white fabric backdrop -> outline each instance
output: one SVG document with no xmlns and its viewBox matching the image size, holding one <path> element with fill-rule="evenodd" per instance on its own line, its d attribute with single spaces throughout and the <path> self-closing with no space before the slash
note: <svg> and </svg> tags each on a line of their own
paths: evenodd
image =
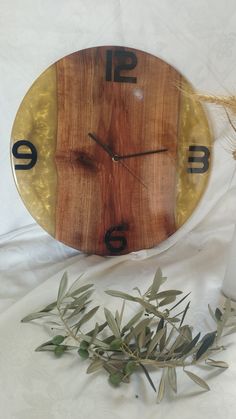
<svg viewBox="0 0 236 419">
<path fill-rule="evenodd" d="M 2 416 L 7 419 L 53 419 L 92 418 L 96 414 L 97 418 L 135 418 L 139 415 L 147 419 L 151 419 L 159 415 L 168 418 L 172 417 L 174 408 L 177 417 L 199 419 L 204 415 L 218 418 L 233 419 L 236 406 L 235 380 L 236 376 L 235 346 L 231 345 L 220 357 L 230 363 L 230 369 L 208 381 L 212 391 L 197 397 L 198 389 L 182 376 L 179 385 L 180 395 L 171 399 L 166 398 L 160 407 L 155 405 L 154 397 L 144 381 L 113 391 L 100 374 L 90 378 L 84 375 L 85 367 L 78 361 L 68 357 L 63 360 L 52 360 L 49 354 L 34 354 L 33 349 L 47 337 L 46 331 L 32 325 L 20 325 L 20 319 L 30 311 L 54 298 L 62 272 L 67 268 L 73 280 L 81 271 L 87 272 L 86 281 L 93 280 L 96 286 L 98 302 L 112 307 L 114 303 L 103 293 L 103 289 L 116 287 L 128 291 L 138 284 L 144 289 L 157 267 L 161 266 L 172 285 L 185 291 L 192 290 L 192 320 L 200 330 L 208 330 L 210 325 L 205 322 L 208 301 L 213 305 L 222 300 L 221 285 L 224 275 L 228 251 L 236 216 L 236 180 L 234 176 L 235 164 L 230 154 L 227 138 L 234 135 L 219 110 L 213 109 L 209 110 L 214 128 L 215 144 L 213 171 L 207 192 L 196 212 L 183 229 L 157 248 L 115 258 L 89 257 L 66 247 L 51 238 L 36 225 L 21 202 L 12 179 L 9 156 L 9 140 L 13 120 L 21 100 L 33 81 L 52 63 L 68 53 L 91 46 L 108 44 L 125 45 L 144 50 L 159 56 L 174 66 L 190 80 L 197 89 L 220 93 L 235 92 L 236 38 L 236 9 L 234 0 L 200 0 L 196 2 L 188 0 L 66 0 L 0 0 L 0 129 L 1 147 L 0 160 L 1 168 L 0 191 L 0 332 L 1 336 L 0 361 L 0 399 Z M 205 378 L 210 374 L 203 369 L 200 375 Z M 236 343 L 236 338 L 231 336 L 227 341 Z"/>
</svg>

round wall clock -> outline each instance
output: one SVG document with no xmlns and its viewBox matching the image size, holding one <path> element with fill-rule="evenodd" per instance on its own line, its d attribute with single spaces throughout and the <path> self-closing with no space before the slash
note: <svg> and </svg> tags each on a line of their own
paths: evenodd
<svg viewBox="0 0 236 419">
<path fill-rule="evenodd" d="M 50 234 L 58 240 L 81 251 L 103 255 L 118 255 L 155 246 L 177 231 L 193 212 L 205 189 L 210 171 L 211 134 L 205 114 L 200 104 L 193 102 L 190 95 L 183 95 L 179 86 L 184 84 L 184 89 L 190 91 L 191 87 L 178 71 L 162 60 L 148 53 L 126 47 L 105 46 L 81 50 L 63 58 L 47 69 L 34 83 L 23 100 L 17 113 L 12 132 L 12 164 L 18 190 L 27 208 L 38 223 Z"/>
</svg>

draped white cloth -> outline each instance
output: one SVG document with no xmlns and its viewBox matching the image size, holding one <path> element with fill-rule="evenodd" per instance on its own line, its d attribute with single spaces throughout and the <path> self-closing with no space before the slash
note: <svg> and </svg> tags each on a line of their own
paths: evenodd
<svg viewBox="0 0 236 419">
<path fill-rule="evenodd" d="M 236 363 L 235 358 L 236 336 L 231 335 L 224 339 L 227 349 L 216 357 L 230 363 L 230 369 L 211 372 L 207 367 L 192 370 L 208 381 L 211 391 L 205 393 L 181 372 L 178 376 L 178 396 L 166 395 L 161 405 L 156 405 L 154 393 L 144 377 L 133 378 L 131 385 L 124 384 L 118 389 L 111 388 L 102 372 L 91 376 L 85 374 L 87 363 L 75 356 L 67 355 L 61 359 L 55 359 L 48 353 L 35 353 L 33 349 L 48 338 L 48 330 L 31 324 L 20 324 L 22 317 L 55 299 L 60 277 L 67 269 L 71 283 L 81 272 L 86 272 L 82 282 L 95 284 L 96 292 L 94 296 L 96 303 L 114 310 L 120 303 L 104 293 L 105 289 L 114 288 L 130 292 L 135 285 L 145 290 L 159 265 L 168 279 L 165 288 L 172 287 L 191 293 L 191 310 L 186 319 L 204 333 L 215 328 L 208 316 L 207 303 L 214 307 L 224 300 L 221 289 L 236 216 L 236 190 L 235 163 L 231 155 L 228 139 L 235 135 L 218 109 L 209 110 L 215 138 L 213 169 L 207 191 L 195 213 L 182 229 L 159 247 L 119 257 L 86 256 L 57 242 L 46 234 L 33 221 L 18 197 L 12 178 L 9 159 L 9 140 L 12 123 L 21 99 L 36 77 L 54 61 L 73 51 L 96 45 L 126 45 L 153 53 L 175 66 L 200 90 L 220 93 L 235 92 L 236 36 L 236 10 L 234 0 L 201 0 L 197 2 L 186 0 L 125 0 L 67 0 L 7 0 L 0 0 L 0 135 L 1 139 L 0 222 L 0 394 L 1 417 L 5 419 L 38 419 L 111 418 L 118 419 L 142 417 L 148 419 L 159 417 L 172 418 L 174 413 L 176 417 L 198 419 L 208 417 L 234 419 L 236 406 Z M 154 377 L 157 386 L 160 377 L 157 373 Z M 127 310 L 133 310 L 129 304 Z"/>
</svg>

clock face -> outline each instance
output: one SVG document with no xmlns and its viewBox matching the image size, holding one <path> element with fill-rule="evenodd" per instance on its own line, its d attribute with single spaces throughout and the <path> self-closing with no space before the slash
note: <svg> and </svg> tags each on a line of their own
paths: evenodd
<svg viewBox="0 0 236 419">
<path fill-rule="evenodd" d="M 12 132 L 12 162 L 16 183 L 23 200 L 30 212 L 39 224 L 54 237 L 68 245 L 88 253 L 104 255 L 117 255 L 155 246 L 174 233 L 191 215 L 204 191 L 210 171 L 211 135 L 205 114 L 200 104 L 193 101 L 190 95 L 184 95 L 179 87 L 184 85 L 184 90 L 191 91 L 191 87 L 178 71 L 162 60 L 145 52 L 125 47 L 106 46 L 86 49 L 64 57 L 46 70 L 36 81 L 23 99 L 15 120 Z"/>
</svg>

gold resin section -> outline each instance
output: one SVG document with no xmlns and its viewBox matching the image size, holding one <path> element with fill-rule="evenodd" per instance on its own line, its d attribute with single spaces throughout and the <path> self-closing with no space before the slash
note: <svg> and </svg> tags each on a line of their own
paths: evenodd
<svg viewBox="0 0 236 419">
<path fill-rule="evenodd" d="M 190 145 L 200 145 L 205 146 L 209 149 L 211 155 L 212 141 L 212 136 L 205 112 L 199 101 L 193 99 L 191 93 L 193 90 L 189 83 L 185 81 L 182 86 L 184 91 L 188 94 L 181 94 L 181 108 L 179 126 L 178 155 L 177 177 L 176 198 L 176 224 L 177 228 L 181 227 L 191 215 L 198 204 L 204 192 L 207 185 L 211 169 L 211 157 L 209 163 L 209 169 L 204 173 L 188 173 L 187 170 L 188 166 L 189 148 Z"/>
<path fill-rule="evenodd" d="M 46 70 L 34 83 L 24 98 L 21 104 L 15 119 L 12 131 L 12 145 L 19 140 L 27 140 L 33 143 L 37 149 L 38 157 L 37 162 L 33 168 L 29 170 L 14 170 L 14 164 L 28 164 L 29 160 L 22 159 L 20 161 L 14 158 L 12 162 L 15 179 L 19 192 L 27 208 L 35 220 L 50 234 L 54 237 L 55 229 L 55 221 L 56 187 L 57 181 L 56 168 L 54 158 L 56 143 L 57 117 L 56 73 L 56 68 L 54 64 Z M 21 146 L 19 150 L 23 153 L 29 153 L 29 148 L 26 146 Z"/>
<path fill-rule="evenodd" d="M 27 164 L 30 160 L 22 160 L 12 159 L 13 171 L 19 192 L 27 208 L 35 220 L 51 235 L 55 237 L 55 224 L 57 181 L 57 172 L 54 158 L 56 149 L 57 127 L 57 87 L 56 66 L 52 65 L 34 83 L 24 98 L 21 104 L 14 122 L 12 133 L 12 145 L 19 140 L 28 140 L 34 144 L 38 153 L 38 159 L 36 164 L 31 170 L 14 170 L 14 164 Z M 189 150 L 189 145 L 204 145 L 211 149 L 212 139 L 207 119 L 203 108 L 199 102 L 193 100 L 190 95 L 181 94 L 181 108 L 179 125 L 178 153 L 175 218 L 177 230 L 190 217 L 204 192 L 208 181 L 210 170 L 203 174 L 187 173 Z M 184 90 L 192 91 L 190 85 L 185 81 Z M 21 147 L 20 152 L 29 152 L 28 147 Z"/>
</svg>

